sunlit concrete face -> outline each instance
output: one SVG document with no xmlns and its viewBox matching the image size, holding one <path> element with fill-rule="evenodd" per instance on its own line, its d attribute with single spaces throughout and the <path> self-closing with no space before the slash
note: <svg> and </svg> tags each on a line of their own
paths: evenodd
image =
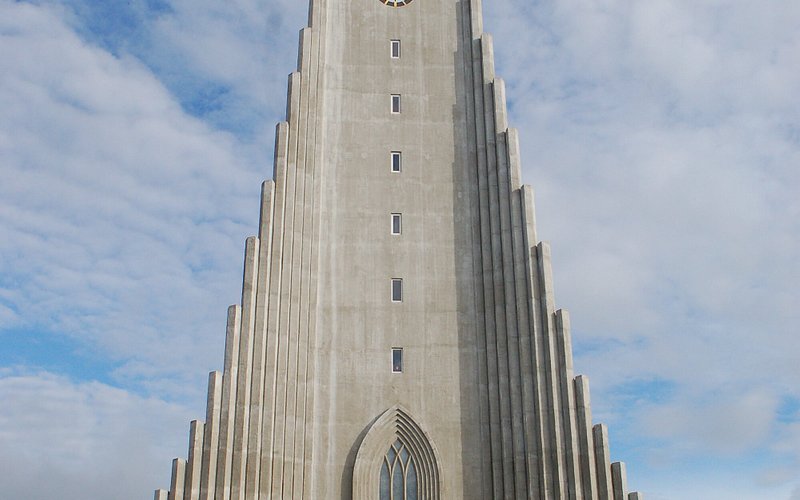
<svg viewBox="0 0 800 500">
<path fill-rule="evenodd" d="M 246 242 L 242 302 L 229 309 L 224 373 L 211 373 L 206 424 L 193 423 L 188 461 L 175 460 L 169 498 L 298 498 L 385 499 L 390 488 L 421 499 L 554 498 L 627 499 L 624 465 L 609 463 L 606 428 L 592 425 L 587 378 L 573 376 L 568 314 L 554 308 L 549 246 L 536 240 L 532 188 L 522 185 L 517 133 L 507 125 L 504 84 L 495 78 L 491 38 L 483 33 L 479 0 L 351 1 L 311 1 L 310 26 L 302 31 L 298 70 L 289 77 L 287 119 L 277 126 L 273 179 L 263 184 L 259 233 Z"/>
<path fill-rule="evenodd" d="M 348 457 L 364 430 L 387 409 L 400 404 L 428 435 L 438 453 L 443 498 L 463 498 L 467 491 L 480 491 L 482 447 L 478 392 L 475 298 L 471 236 L 476 223 L 469 208 L 471 183 L 466 136 L 465 83 L 461 3 L 418 0 L 408 6 L 392 8 L 376 0 L 346 2 L 328 11 L 324 80 L 323 177 L 321 186 L 322 222 L 320 234 L 319 311 L 317 327 L 318 371 L 315 405 L 326 417 L 315 429 L 315 463 L 320 464 L 319 498 L 330 498 L 350 481 Z M 393 236 L 388 225 L 392 213 L 403 214 L 403 234 Z M 393 371 L 392 348 L 403 348 L 403 372 Z M 392 152 L 402 153 L 401 171 L 393 171 Z M 400 45 L 399 57 L 392 57 L 392 40 Z M 392 294 L 401 282 L 402 300 Z"/>
</svg>

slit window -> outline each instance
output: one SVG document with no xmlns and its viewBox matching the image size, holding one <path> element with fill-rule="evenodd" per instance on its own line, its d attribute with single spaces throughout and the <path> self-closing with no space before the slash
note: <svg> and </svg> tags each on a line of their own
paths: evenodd
<svg viewBox="0 0 800 500">
<path fill-rule="evenodd" d="M 403 280 L 398 278 L 391 279 L 391 298 L 392 302 L 402 302 L 403 298 Z"/>
<path fill-rule="evenodd" d="M 403 348 L 392 348 L 391 354 L 392 360 L 392 373 L 403 373 Z"/>
<path fill-rule="evenodd" d="M 395 59 L 399 59 L 401 55 L 401 45 L 400 40 L 394 39 L 396 40 L 391 40 L 390 44 L 390 48 L 391 58 Z"/>
<path fill-rule="evenodd" d="M 398 151 L 393 151 L 391 154 L 391 171 L 395 173 L 400 173 L 402 166 L 402 153 Z"/>
<path fill-rule="evenodd" d="M 402 214 L 398 213 L 392 213 L 391 216 L 391 235 L 398 235 L 402 234 Z"/>
<path fill-rule="evenodd" d="M 401 95 L 399 94 L 392 94 L 391 97 L 391 112 L 394 114 L 399 114 L 401 111 Z"/>
</svg>

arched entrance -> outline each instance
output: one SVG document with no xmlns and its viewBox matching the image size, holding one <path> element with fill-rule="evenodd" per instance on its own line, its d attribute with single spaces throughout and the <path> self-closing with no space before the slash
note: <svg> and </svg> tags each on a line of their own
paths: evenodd
<svg viewBox="0 0 800 500">
<path fill-rule="evenodd" d="M 372 425 L 365 436 L 359 448 L 354 465 L 353 482 L 353 500 L 440 500 L 440 471 L 436 452 L 428 436 L 404 408 L 397 406 L 383 413 Z"/>
</svg>

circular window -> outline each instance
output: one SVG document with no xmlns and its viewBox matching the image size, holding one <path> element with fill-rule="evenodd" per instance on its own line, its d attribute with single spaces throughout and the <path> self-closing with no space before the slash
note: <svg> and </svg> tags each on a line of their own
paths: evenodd
<svg viewBox="0 0 800 500">
<path fill-rule="evenodd" d="M 380 0 L 383 4 L 394 7 L 399 7 L 404 6 L 411 3 L 413 1 L 411 0 Z"/>
</svg>

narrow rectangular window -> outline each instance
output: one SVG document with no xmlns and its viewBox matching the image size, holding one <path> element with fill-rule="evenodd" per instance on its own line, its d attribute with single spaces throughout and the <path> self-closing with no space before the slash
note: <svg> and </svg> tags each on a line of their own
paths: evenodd
<svg viewBox="0 0 800 500">
<path fill-rule="evenodd" d="M 395 59 L 399 59 L 401 54 L 400 50 L 401 48 L 400 40 L 391 40 L 391 58 Z"/>
<path fill-rule="evenodd" d="M 392 373 L 403 373 L 403 348 L 392 348 Z"/>
<path fill-rule="evenodd" d="M 391 214 L 391 235 L 400 235 L 402 231 L 402 214 L 396 213 Z"/>
<path fill-rule="evenodd" d="M 391 154 L 391 171 L 397 173 L 401 172 L 402 162 L 402 153 L 398 151 L 393 151 Z"/>
<path fill-rule="evenodd" d="M 399 94 L 392 94 L 391 97 L 391 112 L 394 114 L 399 114 L 401 111 L 401 95 Z"/>
<path fill-rule="evenodd" d="M 403 290 L 402 291 L 403 285 L 403 280 L 396 278 L 391 280 L 391 294 L 392 302 L 402 302 Z"/>
</svg>

